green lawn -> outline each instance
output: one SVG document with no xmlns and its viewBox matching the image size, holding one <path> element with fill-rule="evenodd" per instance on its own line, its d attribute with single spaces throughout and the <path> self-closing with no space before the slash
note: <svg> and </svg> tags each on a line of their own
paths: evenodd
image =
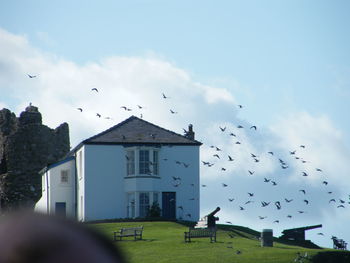
<svg viewBox="0 0 350 263">
<path fill-rule="evenodd" d="M 227 262 L 262 263 L 271 263 L 275 262 L 282 263 L 289 263 L 294 262 L 298 252 L 312 256 L 322 251 L 329 251 L 324 249 L 308 249 L 300 247 L 287 245 L 275 242 L 273 247 L 260 247 L 260 241 L 252 234 L 243 230 L 234 232 L 235 236 L 232 239 L 227 233 L 234 233 L 227 230 L 218 230 L 217 243 L 210 243 L 209 238 L 196 238 L 190 243 L 184 243 L 184 233 L 188 228 L 180 224 L 172 222 L 120 222 L 116 223 L 99 223 L 91 225 L 112 240 L 113 232 L 123 227 L 132 227 L 144 225 L 143 241 L 133 241 L 133 238 L 127 238 L 120 242 L 115 242 L 121 249 L 130 263 L 139 262 L 145 263 L 164 262 L 179 262 L 183 263 L 190 262 L 212 262 L 223 263 Z M 235 253 L 239 250 L 241 254 Z"/>
</svg>

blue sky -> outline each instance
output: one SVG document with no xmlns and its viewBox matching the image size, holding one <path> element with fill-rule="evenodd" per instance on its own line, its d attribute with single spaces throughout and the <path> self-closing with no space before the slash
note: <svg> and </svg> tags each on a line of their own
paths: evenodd
<svg viewBox="0 0 350 263">
<path fill-rule="evenodd" d="M 350 150 L 350 122 L 348 118 L 350 95 L 350 22 L 348 1 L 120 1 L 2 1 L 0 11 L 0 108 L 6 107 L 18 113 L 31 101 L 39 107 L 47 124 L 53 127 L 64 121 L 70 124 L 72 145 L 128 117 L 119 107 L 125 103 L 135 108 L 137 103 L 145 106 L 144 118 L 180 133 L 189 122 L 193 123 L 197 134 L 204 143 L 201 155 L 209 159 L 213 156 L 208 144 L 230 145 L 212 128 L 225 125 L 246 140 L 249 150 L 237 153 L 242 164 L 232 168 L 232 173 L 239 177 L 248 169 L 249 151 L 257 151 L 265 161 L 257 174 L 262 178 L 280 172 L 263 153 L 269 148 L 287 156 L 301 144 L 310 146 L 307 158 L 312 159 L 309 169 L 322 166 L 330 179 L 337 183 L 334 189 L 342 199 L 349 194 Z M 330 226 L 334 213 L 339 226 L 350 218 L 349 207 L 342 214 L 337 209 L 326 212 L 320 202 L 307 219 L 298 221 L 293 226 L 287 223 L 278 227 L 248 219 L 236 211 L 222 210 L 225 219 L 255 228 L 272 227 L 277 231 L 300 224 L 317 224 L 321 216 L 330 233 L 350 240 L 350 232 L 346 234 Z M 202 191 L 202 213 L 218 205 L 219 201 L 212 203 L 206 192 L 221 193 L 220 187 Z M 300 167 L 295 164 L 284 180 L 286 187 L 299 183 Z M 236 131 L 235 124 L 258 125 L 258 133 Z M 215 173 L 202 168 L 202 182 L 216 182 Z M 98 123 L 94 115 L 98 111 L 113 117 L 113 122 Z M 82 117 L 75 112 L 77 106 L 88 107 L 90 111 Z M 166 103 L 156 97 L 163 91 L 173 98 Z M 92 87 L 98 87 L 101 91 L 98 98 L 89 93 Z M 330 241 L 313 235 L 321 245 L 330 246 Z M 311 178 L 309 182 L 317 200 L 317 188 Z M 169 116 L 168 107 L 178 110 L 180 114 Z M 36 79 L 27 79 L 27 73 L 39 75 Z M 245 106 L 241 110 L 237 108 L 238 103 Z M 235 151 L 229 148 L 225 152 Z"/>
</svg>

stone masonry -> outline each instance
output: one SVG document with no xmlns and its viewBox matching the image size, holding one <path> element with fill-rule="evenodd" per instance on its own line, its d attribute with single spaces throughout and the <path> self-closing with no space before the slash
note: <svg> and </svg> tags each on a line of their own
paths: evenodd
<svg viewBox="0 0 350 263">
<path fill-rule="evenodd" d="M 37 107 L 30 105 L 18 117 L 8 109 L 4 109 L 0 110 L 0 206 L 2 211 L 7 210 L 11 210 L 24 207 L 32 209 L 41 196 L 41 178 L 38 172 L 46 166 L 56 162 L 64 157 L 70 151 L 69 134 L 69 128 L 67 123 L 63 123 L 54 130 L 42 124 L 42 117 Z"/>
</svg>

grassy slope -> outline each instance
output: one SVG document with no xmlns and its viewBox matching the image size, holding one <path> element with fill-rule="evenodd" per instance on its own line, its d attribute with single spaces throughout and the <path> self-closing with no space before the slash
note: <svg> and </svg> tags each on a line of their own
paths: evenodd
<svg viewBox="0 0 350 263">
<path fill-rule="evenodd" d="M 198 238 L 190 243 L 184 243 L 184 233 L 188 228 L 182 225 L 171 222 L 123 222 L 121 223 L 100 223 L 92 225 L 111 239 L 114 231 L 124 227 L 144 226 L 143 240 L 134 242 L 132 238 L 125 238 L 125 241 L 115 243 L 124 251 L 130 263 L 139 262 L 147 263 L 162 262 L 180 262 L 184 263 L 189 262 L 218 262 L 222 263 L 229 262 L 239 262 L 250 263 L 248 262 L 271 263 L 276 262 L 281 263 L 294 262 L 297 252 L 306 253 L 313 255 L 321 251 L 316 249 L 308 249 L 295 246 L 291 246 L 275 242 L 273 248 L 262 247 L 252 231 L 248 232 L 243 228 L 232 232 L 224 230 L 218 230 L 217 243 L 210 243 L 209 238 Z M 229 237 L 228 233 L 234 233 L 234 238 Z M 241 251 L 241 254 L 236 254 L 237 249 Z M 227 247 L 233 246 L 232 249 Z"/>
</svg>

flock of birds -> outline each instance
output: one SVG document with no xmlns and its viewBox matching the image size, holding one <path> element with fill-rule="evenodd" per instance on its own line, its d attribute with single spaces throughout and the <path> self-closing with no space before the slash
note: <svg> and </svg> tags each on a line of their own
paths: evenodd
<svg viewBox="0 0 350 263">
<path fill-rule="evenodd" d="M 303 188 L 295 190 L 296 197 L 283 196 L 276 200 L 269 200 L 269 192 L 275 191 L 270 189 L 265 200 L 258 199 L 259 196 L 252 191 L 246 191 L 246 201 L 236 204 L 236 210 L 243 212 L 250 209 L 254 211 L 260 210 L 252 207 L 252 204 L 257 204 L 261 208 L 273 207 L 277 210 L 281 211 L 291 203 L 296 202 L 301 200 L 304 205 L 292 213 L 287 207 L 288 211 L 282 218 L 273 218 L 270 223 L 279 224 L 284 218 L 288 220 L 292 218 L 297 214 L 299 215 L 308 213 L 308 209 L 312 204 L 313 200 L 308 197 L 307 183 L 305 183 Z M 220 145 L 210 145 L 208 150 L 212 151 L 212 157 L 208 160 L 200 160 L 204 169 L 216 169 L 214 173 L 218 174 L 232 171 L 232 167 L 228 167 L 231 163 L 235 163 L 235 159 L 234 155 L 226 151 Z M 257 125 L 249 125 L 247 128 L 240 124 L 233 129 L 225 126 L 218 126 L 218 136 L 228 136 L 232 139 L 234 146 L 243 148 L 244 143 L 240 135 L 241 132 L 258 132 Z M 328 204 L 334 204 L 337 209 L 345 209 L 349 202 L 341 198 L 334 197 L 332 191 L 328 189 L 329 185 L 329 181 L 324 174 L 320 183 L 320 188 L 323 184 L 325 194 L 329 195 Z M 290 156 L 286 159 L 298 161 L 302 164 L 310 163 L 302 157 L 302 152 L 308 147 L 303 144 L 296 147 L 299 149 L 294 149 L 285 154 Z M 275 151 L 266 151 L 264 158 L 268 156 L 275 159 L 282 171 L 290 169 L 291 165 L 283 158 L 277 157 Z M 282 182 L 274 178 L 267 178 L 265 177 L 261 179 L 261 184 L 270 185 L 277 188 Z M 263 158 L 257 154 L 249 152 L 251 162 L 255 165 L 260 165 Z M 172 185 L 175 187 L 182 187 L 182 182 L 181 177 L 172 177 Z M 260 177 L 252 165 L 252 169 L 247 169 L 246 173 L 248 177 Z M 179 160 L 173 160 L 175 164 L 187 169 L 190 164 Z M 305 170 L 300 173 L 300 176 L 305 178 L 313 176 L 311 172 Z M 183 211 L 184 207 L 180 205 L 176 208 L 181 210 L 187 219 L 191 219 L 191 214 Z M 264 214 L 256 215 L 258 220 L 265 220 L 269 217 L 268 213 Z M 228 203 L 233 205 L 237 198 L 230 195 L 227 198 Z M 110 116 L 104 116 L 100 113 L 96 111 L 96 117 L 113 120 Z M 123 105 L 119 108 L 127 112 L 131 112 L 133 108 Z M 323 169 L 314 166 L 313 170 L 317 173 L 323 174 Z M 142 110 L 144 109 L 144 106 L 136 105 L 140 113 L 140 118 L 143 118 Z M 230 188 L 229 182 L 220 182 L 223 188 Z M 163 92 L 159 98 L 166 100 L 171 99 Z M 95 86 L 90 91 L 96 94 L 100 92 Z M 176 110 L 169 108 L 169 114 L 178 114 Z M 262 185 L 255 185 L 251 187 L 257 189 L 262 188 Z M 82 113 L 84 110 L 81 106 L 75 109 Z M 209 188 L 208 184 L 201 184 L 201 188 Z M 37 75 L 26 74 L 32 79 L 37 77 Z M 244 108 L 243 105 L 236 105 L 239 110 Z M 166 157 L 160 161 L 169 161 Z M 232 221 L 226 221 L 227 224 L 232 224 Z M 183 129 L 185 135 L 189 131 Z M 241 200 L 245 194 L 240 194 Z M 152 164 L 150 161 L 150 173 Z M 318 235 L 324 235 L 321 231 Z M 193 183 L 189 186 L 195 186 Z M 196 199 L 192 198 L 189 201 Z M 229 208 L 234 209 L 234 206 Z"/>
</svg>

